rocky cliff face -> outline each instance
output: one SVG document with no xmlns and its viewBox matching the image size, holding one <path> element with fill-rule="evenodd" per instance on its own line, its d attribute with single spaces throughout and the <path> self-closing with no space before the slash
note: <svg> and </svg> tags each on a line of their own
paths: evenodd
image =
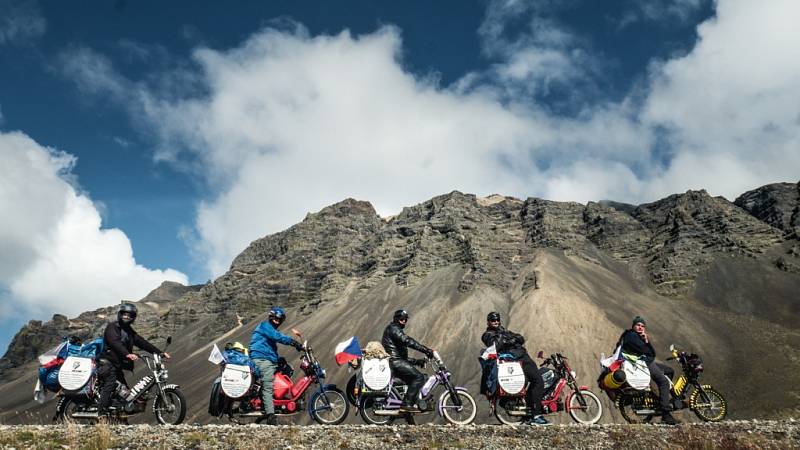
<svg viewBox="0 0 800 450">
<path fill-rule="evenodd" d="M 800 243 L 795 228 L 798 207 L 797 184 L 769 185 L 741 195 L 735 204 L 702 191 L 690 191 L 638 206 L 606 201 L 586 204 L 494 196 L 482 198 L 456 191 L 407 208 L 392 218 L 381 219 L 369 203 L 348 199 L 307 216 L 302 222 L 282 232 L 256 240 L 235 259 L 227 273 L 207 285 L 187 288 L 167 284 L 140 302 L 149 309 L 138 326 L 148 337 L 177 336 L 180 352 L 193 357 L 177 364 L 187 375 L 211 370 L 197 354 L 213 341 L 243 340 L 272 304 L 287 307 L 294 318 L 328 346 L 356 333 L 365 341 L 379 333 L 386 315 L 398 307 L 414 308 L 421 320 L 410 329 L 452 355 L 454 366 L 470 384 L 475 382 L 474 354 L 463 343 L 477 341 L 485 313 L 492 309 L 514 318 L 510 324 L 540 342 L 583 357 L 576 365 L 583 374 L 595 370 L 598 353 L 611 343 L 634 313 L 646 312 L 663 338 L 695 343 L 704 351 L 735 360 L 731 348 L 756 349 L 766 344 L 781 349 L 800 346 L 796 319 L 800 309 L 795 293 L 800 289 L 800 262 Z M 30 361 L 65 334 L 96 335 L 113 308 L 105 308 L 70 319 L 59 315 L 46 324 L 32 322 L 20 331 L 0 364 L 6 371 Z M 796 350 L 785 350 L 795 359 L 773 361 L 775 371 L 800 360 Z M 722 377 L 736 377 L 738 365 L 725 362 Z M 198 403 L 204 403 L 205 386 L 197 386 Z M 733 395 L 746 396 L 748 387 Z"/>
</svg>

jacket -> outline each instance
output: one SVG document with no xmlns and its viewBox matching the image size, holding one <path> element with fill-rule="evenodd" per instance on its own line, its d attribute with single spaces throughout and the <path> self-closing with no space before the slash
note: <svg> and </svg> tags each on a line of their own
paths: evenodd
<svg viewBox="0 0 800 450">
<path fill-rule="evenodd" d="M 404 333 L 403 329 L 397 322 L 393 322 L 385 328 L 381 342 L 385 350 L 391 358 L 399 358 L 408 360 L 408 349 L 409 347 L 425 354 L 430 357 L 433 353 L 430 349 L 426 347 Z"/>
<path fill-rule="evenodd" d="M 628 354 L 639 356 L 647 362 L 651 362 L 655 360 L 656 353 L 654 348 L 651 343 L 647 342 L 647 344 L 633 329 L 628 329 L 620 336 L 620 344 L 622 347 L 622 352 Z"/>
<path fill-rule="evenodd" d="M 508 353 L 519 359 L 527 355 L 527 351 L 523 345 L 526 341 L 522 335 L 510 331 L 499 325 L 495 330 L 488 327 L 482 336 L 481 339 L 485 346 L 496 345 L 496 349 L 498 353 Z"/>
<path fill-rule="evenodd" d="M 108 360 L 111 364 L 118 368 L 125 370 L 132 371 L 134 366 L 133 361 L 127 359 L 127 355 L 132 354 L 134 346 L 153 354 L 161 354 L 162 351 L 137 334 L 130 326 L 122 326 L 119 321 L 115 321 L 108 324 L 104 331 L 103 338 L 104 350 L 101 355 L 101 358 Z"/>
<path fill-rule="evenodd" d="M 254 360 L 268 360 L 274 363 L 278 362 L 277 342 L 286 345 L 291 345 L 299 349 L 302 345 L 290 337 L 281 333 L 268 321 L 264 321 L 257 326 L 252 333 L 249 347 L 250 353 L 250 358 Z"/>
</svg>

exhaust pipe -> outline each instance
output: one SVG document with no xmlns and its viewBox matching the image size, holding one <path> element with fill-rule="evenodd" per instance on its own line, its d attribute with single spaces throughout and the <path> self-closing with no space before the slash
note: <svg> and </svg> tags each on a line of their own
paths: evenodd
<svg viewBox="0 0 800 450">
<path fill-rule="evenodd" d="M 379 410 L 373 411 L 373 414 L 377 416 L 399 416 L 401 412 L 397 409 L 388 410 L 386 409 L 381 409 L 383 410 Z"/>
<path fill-rule="evenodd" d="M 71 418 L 80 419 L 87 419 L 98 418 L 98 414 L 95 410 L 94 412 L 76 412 L 70 415 Z"/>
<path fill-rule="evenodd" d="M 637 410 L 634 412 L 638 415 L 652 415 L 656 414 L 656 411 L 652 409 L 644 409 L 640 410 Z"/>
</svg>

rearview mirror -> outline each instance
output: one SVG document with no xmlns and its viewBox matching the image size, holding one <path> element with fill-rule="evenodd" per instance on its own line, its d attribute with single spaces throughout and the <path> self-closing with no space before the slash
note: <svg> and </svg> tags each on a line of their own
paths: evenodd
<svg viewBox="0 0 800 450">
<path fill-rule="evenodd" d="M 537 358 L 542 359 L 543 359 L 543 351 L 540 350 L 537 355 Z"/>
<path fill-rule="evenodd" d="M 670 352 L 675 351 L 675 348 L 674 344 L 671 344 L 669 347 L 669 350 L 672 351 Z"/>
<path fill-rule="evenodd" d="M 166 340 L 166 344 L 169 345 L 172 343 L 172 336 L 168 336 Z"/>
<path fill-rule="evenodd" d="M 293 334 L 297 336 L 297 337 L 301 337 L 303 336 L 301 332 L 297 329 L 293 328 L 291 330 Z"/>
</svg>

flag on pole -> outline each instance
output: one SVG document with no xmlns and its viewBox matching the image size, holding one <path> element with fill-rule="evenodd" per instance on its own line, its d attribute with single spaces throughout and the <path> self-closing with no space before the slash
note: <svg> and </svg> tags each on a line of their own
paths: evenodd
<svg viewBox="0 0 800 450">
<path fill-rule="evenodd" d="M 215 343 L 208 359 L 213 364 L 217 365 L 224 361 L 224 357 L 222 353 L 216 344 Z"/>
<path fill-rule="evenodd" d="M 335 359 L 337 364 L 341 365 L 355 359 L 359 358 L 363 356 L 357 337 L 354 336 L 343 342 L 336 345 L 335 350 Z"/>
<path fill-rule="evenodd" d="M 482 359 L 487 360 L 493 359 L 497 359 L 497 355 L 496 346 L 494 343 L 493 345 L 489 347 L 484 350 L 481 356 Z"/>
<path fill-rule="evenodd" d="M 38 357 L 40 365 L 45 365 L 56 359 L 63 348 L 68 343 L 65 341 L 47 351 Z"/>
</svg>

